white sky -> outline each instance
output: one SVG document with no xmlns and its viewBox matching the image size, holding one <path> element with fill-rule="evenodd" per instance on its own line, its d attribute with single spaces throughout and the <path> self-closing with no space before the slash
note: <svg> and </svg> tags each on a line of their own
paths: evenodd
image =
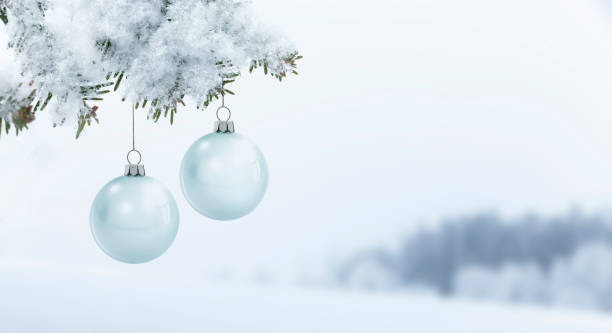
<svg viewBox="0 0 612 333">
<path fill-rule="evenodd" d="M 487 1 L 483 0 L 279 1 L 255 0 L 262 16 L 292 37 L 305 57 L 299 67 L 300 75 L 281 84 L 261 75 L 246 75 L 232 88 L 238 95 L 228 99 L 238 130 L 257 143 L 268 159 L 271 179 L 267 196 L 255 212 L 238 222 L 216 223 L 199 216 L 188 206 L 179 189 L 178 170 L 182 156 L 191 143 L 212 129 L 213 113 L 181 110 L 174 125 L 146 122 L 141 113 L 137 127 L 137 145 L 143 152 L 148 174 L 165 183 L 176 197 L 181 213 L 181 226 L 175 244 L 162 258 L 148 265 L 127 267 L 106 257 L 95 245 L 88 226 L 89 206 L 97 191 L 109 180 L 121 174 L 130 139 L 129 106 L 113 98 L 102 105 L 99 115 L 102 125 L 88 129 L 78 141 L 73 140 L 74 128 L 52 129 L 45 119 L 37 121 L 30 132 L 0 139 L 0 260 L 6 265 L 52 265 L 72 269 L 156 272 L 169 269 L 202 270 L 259 268 L 275 271 L 289 270 L 351 249 L 396 239 L 415 226 L 449 216 L 494 209 L 511 216 L 532 210 L 543 214 L 562 213 L 574 204 L 588 211 L 607 210 L 612 202 L 612 51 L 610 17 L 604 3 L 598 0 Z"/>
</svg>

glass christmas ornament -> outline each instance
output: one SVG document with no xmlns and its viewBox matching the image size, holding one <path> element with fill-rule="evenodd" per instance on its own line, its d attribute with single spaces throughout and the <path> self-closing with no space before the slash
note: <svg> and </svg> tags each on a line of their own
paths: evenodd
<svg viewBox="0 0 612 333">
<path fill-rule="evenodd" d="M 141 154 L 135 147 L 134 112 L 134 106 L 132 106 L 132 148 L 127 155 L 128 165 L 126 165 L 124 175 L 110 181 L 99 191 L 93 202 L 90 213 L 90 227 L 94 238 L 100 248 L 112 258 L 125 263 L 136 264 L 150 261 L 162 255 L 172 244 L 177 234 L 179 222 L 179 215 L 176 203 L 170 192 L 159 182 L 153 178 L 146 176 L 144 165 L 140 164 L 142 158 Z M 129 158 L 137 154 L 139 160 L 134 163 Z"/>
<path fill-rule="evenodd" d="M 106 254 L 119 261 L 132 264 L 148 262 L 162 255 L 172 244 L 178 231 L 179 217 L 177 205 L 172 195 L 159 181 L 144 175 L 144 165 L 131 165 L 126 167 L 125 175 L 113 179 L 102 188 L 97 195 L 92 205 L 90 215 L 90 225 L 93 236 L 98 245 Z"/>
<path fill-rule="evenodd" d="M 213 132 L 198 139 L 187 151 L 183 158 L 180 173 L 180 180 L 183 193 L 190 205 L 201 214 L 212 219 L 226 221 L 240 218 L 248 214 L 257 207 L 265 193 L 268 181 L 268 171 L 265 159 L 258 147 L 249 140 L 241 135 L 234 132 L 234 123 L 228 119 L 224 121 L 217 121 Z"/>
</svg>

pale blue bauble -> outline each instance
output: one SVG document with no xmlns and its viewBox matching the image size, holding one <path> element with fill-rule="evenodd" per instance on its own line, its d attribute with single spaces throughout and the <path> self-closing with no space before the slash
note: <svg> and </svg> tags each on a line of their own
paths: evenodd
<svg viewBox="0 0 612 333">
<path fill-rule="evenodd" d="M 92 233 L 98 245 L 106 254 L 119 261 L 132 264 L 148 262 L 162 255 L 172 244 L 177 234 L 179 222 L 179 215 L 176 203 L 170 192 L 159 182 L 153 178 L 146 176 L 122 176 L 112 180 L 99 191 L 92 205 L 90 215 L 90 225 Z"/>
<path fill-rule="evenodd" d="M 264 156 L 256 145 L 238 133 L 211 133 L 197 140 L 188 150 L 183 159 L 180 172 L 182 190 L 187 200 L 194 209 L 204 216 L 217 220 L 233 220 L 244 216 L 251 212 L 261 201 L 266 191 L 268 180 L 268 171 Z"/>
</svg>

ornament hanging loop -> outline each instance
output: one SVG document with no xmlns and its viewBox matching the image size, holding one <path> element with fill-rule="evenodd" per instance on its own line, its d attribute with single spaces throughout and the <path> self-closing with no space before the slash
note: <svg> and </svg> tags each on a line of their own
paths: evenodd
<svg viewBox="0 0 612 333">
<path fill-rule="evenodd" d="M 142 155 L 138 150 L 132 149 L 127 153 L 126 158 L 129 164 L 132 165 L 132 164 L 139 165 L 142 160 Z M 136 153 L 138 157 L 138 158 L 137 162 L 131 162 L 133 161 L 129 158 L 134 155 L 131 153 Z"/>
<path fill-rule="evenodd" d="M 232 116 L 231 111 L 227 106 L 223 105 L 219 107 L 216 112 L 216 116 L 218 120 L 219 121 L 229 121 L 231 117 Z M 222 120 L 220 117 L 220 111 L 222 110 L 227 110 L 228 115 L 227 118 L 228 119 Z"/>
</svg>

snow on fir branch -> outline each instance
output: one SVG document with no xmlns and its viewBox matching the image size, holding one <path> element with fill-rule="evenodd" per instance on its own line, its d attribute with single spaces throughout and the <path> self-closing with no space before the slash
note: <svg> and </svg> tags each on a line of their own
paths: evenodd
<svg viewBox="0 0 612 333">
<path fill-rule="evenodd" d="M 182 104 L 185 95 L 197 102 L 197 108 L 205 108 L 214 100 L 225 94 L 234 94 L 227 86 L 236 80 L 243 70 L 261 68 L 265 74 L 281 80 L 289 74 L 297 74 L 296 61 L 302 58 L 290 42 L 258 21 L 249 2 L 229 0 L 30 0 L 0 0 L 0 17 L 9 35 L 9 47 L 16 55 L 15 64 L 23 82 L 31 82 L 32 96 L 22 101 L 32 107 L 31 112 L 40 111 L 34 106 L 44 104 L 52 115 L 54 124 L 77 123 L 77 138 L 86 126 L 97 120 L 97 104 L 107 93 L 118 92 L 126 100 L 148 111 L 149 117 L 156 121 L 163 115 L 173 122 L 178 104 Z M 14 109 L 9 117 L 0 113 L 6 123 L 17 125 L 13 120 Z M 2 97 L 13 96 L 13 100 L 21 100 L 10 91 L 1 91 Z"/>
<path fill-rule="evenodd" d="M 35 119 L 34 114 L 36 110 L 44 108 L 42 104 L 38 102 L 34 107 L 33 102 L 37 93 L 33 87 L 33 82 L 24 82 L 23 78 L 17 70 L 15 54 L 12 50 L 6 50 L 0 58 L 0 136 L 4 133 L 8 134 L 11 129 L 14 129 L 17 134 L 21 131 L 28 128 L 28 124 Z M 0 20 L 5 21 L 5 11 L 0 6 Z M 0 39 L 0 43 L 5 42 Z"/>
</svg>

